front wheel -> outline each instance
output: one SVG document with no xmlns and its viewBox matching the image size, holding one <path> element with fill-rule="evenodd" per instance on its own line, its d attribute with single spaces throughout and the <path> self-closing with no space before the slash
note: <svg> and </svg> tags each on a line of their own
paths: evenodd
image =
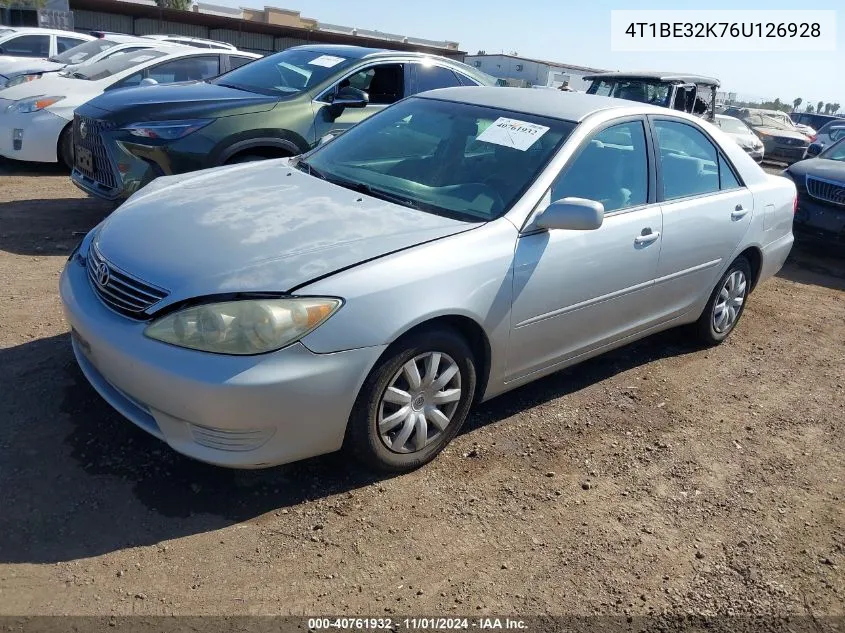
<svg viewBox="0 0 845 633">
<path fill-rule="evenodd" d="M 743 256 L 734 261 L 719 281 L 713 291 L 707 304 L 696 325 L 698 337 L 705 345 L 711 346 L 720 344 L 727 337 L 737 324 L 743 312 L 750 288 L 751 280 L 751 268 L 749 263 Z"/>
<path fill-rule="evenodd" d="M 60 162 L 66 166 L 69 170 L 73 170 L 74 164 L 74 150 L 72 126 L 68 125 L 62 132 L 59 138 L 58 147 L 58 157 Z"/>
<path fill-rule="evenodd" d="M 467 416 L 476 388 L 476 370 L 472 352 L 463 338 L 451 330 L 437 329 L 416 333 L 394 344 L 373 370 L 361 389 L 349 421 L 345 448 L 369 468 L 390 472 L 406 472 L 419 467 L 432 460 L 456 436 Z"/>
</svg>

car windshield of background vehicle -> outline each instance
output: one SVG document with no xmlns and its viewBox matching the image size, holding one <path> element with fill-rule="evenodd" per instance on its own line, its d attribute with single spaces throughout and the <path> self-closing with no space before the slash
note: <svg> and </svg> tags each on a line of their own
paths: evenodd
<svg viewBox="0 0 845 633">
<path fill-rule="evenodd" d="M 606 96 L 641 102 L 665 107 L 669 106 L 670 84 L 658 81 L 638 80 L 602 80 L 594 83 L 586 92 L 602 96 Z"/>
<path fill-rule="evenodd" d="M 105 39 L 99 39 L 86 42 L 70 49 L 61 54 L 50 57 L 48 61 L 65 64 L 78 64 L 116 45 L 118 43 Z"/>
<path fill-rule="evenodd" d="M 570 122 L 460 103 L 413 97 L 367 119 L 332 141 L 320 147 L 300 162 L 299 168 L 342 186 L 409 207 L 468 221 L 488 221 L 504 214 L 536 178 L 576 125 Z"/>
<path fill-rule="evenodd" d="M 788 126 L 777 118 L 767 115 L 760 115 L 762 120 L 762 125 L 766 127 L 789 131 L 795 131 L 794 126 Z"/>
<path fill-rule="evenodd" d="M 137 52 L 113 56 L 83 67 L 83 68 L 72 73 L 71 77 L 75 78 L 94 81 L 106 78 L 123 71 L 150 60 L 168 55 L 168 52 L 149 49 L 145 49 Z"/>
<path fill-rule="evenodd" d="M 741 121 L 737 119 L 730 118 L 726 119 L 718 119 L 718 122 L 721 129 L 728 133 L 737 134 L 752 134 L 749 128 Z"/>
<path fill-rule="evenodd" d="M 819 155 L 819 158 L 843 162 L 845 162 L 845 137 Z"/>
<path fill-rule="evenodd" d="M 213 79 L 212 83 L 270 96 L 292 96 L 314 87 L 336 72 L 353 64 L 356 60 L 328 54 L 324 54 L 313 50 L 288 50 L 256 61 Z"/>
</svg>

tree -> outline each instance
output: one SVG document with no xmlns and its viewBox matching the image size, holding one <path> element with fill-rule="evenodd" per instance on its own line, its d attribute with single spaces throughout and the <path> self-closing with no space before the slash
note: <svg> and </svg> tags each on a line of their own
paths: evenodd
<svg viewBox="0 0 845 633">
<path fill-rule="evenodd" d="M 803 99 L 801 98 L 796 98 L 793 102 L 793 111 L 797 110 L 798 107 L 803 103 Z"/>
<path fill-rule="evenodd" d="M 192 0 L 154 0 L 159 7 L 164 8 L 182 10 L 191 10 L 192 6 Z"/>
<path fill-rule="evenodd" d="M 832 106 L 831 110 L 831 114 L 835 114 L 839 111 L 840 107 L 841 107 L 839 103 L 833 103 Z"/>
<path fill-rule="evenodd" d="M 816 112 L 821 113 L 823 109 L 824 105 L 824 103 L 823 101 L 819 101 L 816 106 Z"/>
<path fill-rule="evenodd" d="M 816 110 L 814 110 L 814 106 L 812 104 L 808 104 L 805 111 L 808 113 L 812 113 Z"/>
</svg>

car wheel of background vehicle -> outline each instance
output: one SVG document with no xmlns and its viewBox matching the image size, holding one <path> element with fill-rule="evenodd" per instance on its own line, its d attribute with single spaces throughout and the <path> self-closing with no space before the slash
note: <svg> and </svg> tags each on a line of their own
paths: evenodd
<svg viewBox="0 0 845 633">
<path fill-rule="evenodd" d="M 229 165 L 236 164 L 265 160 L 268 158 L 257 154 L 243 154 L 241 155 L 237 155 L 234 157 L 227 160 L 225 164 Z"/>
<path fill-rule="evenodd" d="M 58 145 L 58 155 L 59 161 L 65 165 L 68 169 L 72 170 L 74 166 L 74 147 L 73 140 L 72 125 L 68 125 L 62 132 L 60 135 Z"/>
<path fill-rule="evenodd" d="M 737 324 L 744 310 L 751 284 L 751 267 L 747 259 L 741 257 L 734 261 L 716 285 L 704 310 L 695 326 L 700 340 L 706 345 L 710 346 L 719 344 L 727 337 Z"/>
<path fill-rule="evenodd" d="M 466 341 L 456 333 L 447 329 L 433 329 L 415 332 L 391 346 L 370 374 L 361 389 L 349 420 L 345 448 L 369 468 L 392 472 L 406 472 L 422 466 L 433 459 L 458 433 L 470 409 L 476 386 L 476 370 L 472 353 Z"/>
</svg>

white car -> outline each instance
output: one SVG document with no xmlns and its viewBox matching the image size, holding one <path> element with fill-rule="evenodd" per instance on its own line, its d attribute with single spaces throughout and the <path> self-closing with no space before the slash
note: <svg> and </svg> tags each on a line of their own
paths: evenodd
<svg viewBox="0 0 845 633">
<path fill-rule="evenodd" d="M 23 59 L 45 58 L 60 54 L 87 41 L 95 39 L 93 36 L 69 31 L 30 27 L 5 27 L 0 34 L 0 64 Z"/>
<path fill-rule="evenodd" d="M 33 58 L 21 59 L 0 64 L 0 89 L 41 78 L 46 74 L 72 69 L 82 64 L 93 63 L 113 55 L 148 48 L 158 48 L 163 42 L 140 37 L 125 35 L 110 35 L 106 37 L 87 41 L 60 54 L 45 58 Z"/>
<path fill-rule="evenodd" d="M 193 47 L 200 48 L 225 49 L 234 51 L 238 50 L 236 46 L 226 42 L 186 36 L 162 34 L 145 35 L 144 37 L 164 41 L 171 42 Z"/>
<path fill-rule="evenodd" d="M 62 162 L 70 168 L 73 164 L 72 120 L 75 108 L 106 91 L 127 87 L 207 79 L 218 75 L 232 68 L 260 57 L 260 55 L 240 51 L 201 49 L 175 45 L 166 48 L 148 49 L 116 56 L 81 67 L 68 77 L 56 76 L 22 84 L 0 91 L 0 156 L 18 160 L 38 162 Z"/>
<path fill-rule="evenodd" d="M 737 118 L 725 115 L 717 114 L 715 117 L 715 123 L 723 132 L 729 136 L 752 158 L 758 163 L 762 162 L 764 155 L 764 145 L 749 127 L 741 120 Z"/>
</svg>

